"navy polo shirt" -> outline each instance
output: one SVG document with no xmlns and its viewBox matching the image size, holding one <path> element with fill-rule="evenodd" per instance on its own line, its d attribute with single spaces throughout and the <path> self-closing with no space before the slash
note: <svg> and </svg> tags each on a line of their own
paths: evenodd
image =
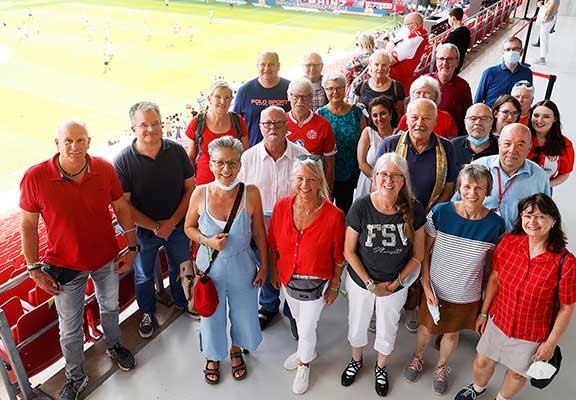
<svg viewBox="0 0 576 400">
<path fill-rule="evenodd" d="M 515 71 L 511 72 L 503 62 L 501 64 L 490 67 L 484 71 L 481 77 L 473 103 L 484 103 L 490 107 L 500 95 L 506 94 L 510 94 L 515 83 L 522 80 L 526 80 L 532 83 L 533 79 L 531 68 L 519 64 Z"/>
<path fill-rule="evenodd" d="M 170 218 L 178 206 L 185 192 L 184 181 L 194 176 L 194 171 L 190 159 L 181 145 L 173 141 L 162 139 L 162 146 L 155 160 L 138 152 L 135 147 L 135 139 L 132 144 L 121 151 L 114 160 L 114 167 L 119 177 L 123 191 L 130 194 L 130 201 L 133 206 L 145 215 L 154 220 L 164 220 Z"/>
<path fill-rule="evenodd" d="M 485 156 L 494 155 L 499 153 L 498 144 L 498 139 L 492 135 L 490 139 L 490 145 L 485 149 L 479 153 L 475 153 L 471 148 L 467 136 L 461 136 L 453 139 L 452 144 L 454 149 L 455 162 L 458 174 L 465 164 L 468 164 L 475 160 Z"/>
<path fill-rule="evenodd" d="M 447 171 L 446 183 L 455 181 L 457 174 L 454 156 L 454 149 L 450 141 L 442 137 L 432 134 L 430 144 L 423 152 L 419 153 L 414 149 L 409 140 L 408 133 L 405 138 L 405 142 L 409 146 L 406 160 L 408 165 L 410 177 L 414 194 L 421 204 L 427 209 L 429 200 L 434 188 L 436 180 L 436 141 L 440 140 L 441 145 L 444 147 L 448 164 Z M 386 153 L 395 152 L 400 136 L 401 135 L 397 134 L 383 140 L 378 151 L 377 158 Z"/>
</svg>

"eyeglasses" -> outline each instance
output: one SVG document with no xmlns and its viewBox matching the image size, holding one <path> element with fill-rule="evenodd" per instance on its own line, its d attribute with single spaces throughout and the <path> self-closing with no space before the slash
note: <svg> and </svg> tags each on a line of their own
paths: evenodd
<svg viewBox="0 0 576 400">
<path fill-rule="evenodd" d="M 398 173 L 378 172 L 377 171 L 376 175 L 381 177 L 384 181 L 388 179 L 392 180 L 390 181 L 398 182 L 404 179 L 404 178 L 403 174 Z"/>
<path fill-rule="evenodd" d="M 490 116 L 468 116 L 464 118 L 474 123 L 478 121 L 485 122 L 492 120 L 492 117 Z"/>
<path fill-rule="evenodd" d="M 302 154 L 300 155 L 299 155 L 295 158 L 299 161 L 304 161 L 309 159 L 315 162 L 319 161 L 321 158 L 321 157 L 315 154 Z"/>
<path fill-rule="evenodd" d="M 544 214 L 537 215 L 539 214 L 533 215 L 535 214 L 529 214 L 525 212 L 521 214 L 522 219 L 529 220 L 534 220 L 539 223 L 540 223 L 546 220 L 546 219 L 550 217 Z"/>
<path fill-rule="evenodd" d="M 326 87 L 325 90 L 326 92 L 330 92 L 344 90 L 345 88 L 345 86 L 338 86 L 334 87 Z"/>
<path fill-rule="evenodd" d="M 457 58 L 455 57 L 439 57 L 435 59 L 440 62 L 453 62 L 457 60 Z"/>
<path fill-rule="evenodd" d="M 291 99 L 295 101 L 304 100 L 302 101 L 310 100 L 312 97 L 312 95 L 302 95 L 290 94 Z"/>
<path fill-rule="evenodd" d="M 216 167 L 220 169 L 224 168 L 224 166 L 228 166 L 231 169 L 236 169 L 239 167 L 240 163 L 239 161 L 233 160 L 223 161 L 225 160 L 210 160 L 211 163 Z"/>
<path fill-rule="evenodd" d="M 303 64 L 303 67 L 308 68 L 315 68 L 323 66 L 323 64 L 322 63 L 318 63 L 314 64 L 310 63 L 311 64 Z"/>
<path fill-rule="evenodd" d="M 260 125 L 267 129 L 270 129 L 274 127 L 283 127 L 286 125 L 287 121 L 285 120 L 279 120 L 277 121 L 266 121 L 260 122 Z"/>
<path fill-rule="evenodd" d="M 533 87 L 533 84 L 530 82 L 526 80 L 523 80 L 516 82 L 513 87 L 514 88 L 522 87 L 531 88 Z"/>
<path fill-rule="evenodd" d="M 535 146 L 533 152 L 534 150 L 534 155 L 531 160 L 532 161 L 536 163 L 539 163 L 540 157 L 543 151 L 543 147 L 541 146 Z"/>
<path fill-rule="evenodd" d="M 520 115 L 520 112 L 516 111 L 502 110 L 497 111 L 499 112 L 505 116 L 507 119 L 511 114 L 514 117 L 516 117 Z"/>
<path fill-rule="evenodd" d="M 150 128 L 155 129 L 161 126 L 162 124 L 161 122 L 157 121 L 150 124 L 144 122 L 137 125 L 138 128 L 142 130 L 147 130 Z"/>
</svg>

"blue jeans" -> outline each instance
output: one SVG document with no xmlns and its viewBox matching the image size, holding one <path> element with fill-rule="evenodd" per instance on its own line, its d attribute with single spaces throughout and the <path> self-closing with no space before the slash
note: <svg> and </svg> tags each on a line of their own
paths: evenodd
<svg viewBox="0 0 576 400">
<path fill-rule="evenodd" d="M 190 241 L 184 232 L 183 221 L 174 228 L 174 230 L 167 240 L 158 237 L 149 230 L 140 228 L 137 229 L 137 240 L 141 247 L 134 263 L 135 271 L 135 281 L 136 297 L 139 308 L 143 313 L 154 313 L 156 309 L 155 286 L 155 278 L 154 271 L 157 255 L 161 246 L 165 247 L 168 265 L 168 271 L 171 294 L 176 306 L 182 309 L 188 305 L 181 285 L 178 281 L 180 270 L 180 264 L 189 258 L 190 252 Z"/>
<path fill-rule="evenodd" d="M 84 356 L 83 312 L 86 287 L 89 274 L 94 282 L 97 301 L 99 305 L 105 344 L 109 348 L 119 343 L 120 339 L 118 293 L 118 276 L 113 272 L 114 264 L 111 262 L 94 271 L 80 273 L 73 279 L 61 287 L 64 292 L 55 296 L 55 303 L 59 321 L 60 343 L 65 361 L 65 373 L 67 378 L 77 380 L 85 375 L 84 365 L 85 361 Z"/>
<path fill-rule="evenodd" d="M 267 276 L 265 282 L 260 291 L 259 299 L 259 303 L 262 309 L 269 312 L 274 313 L 279 311 L 280 302 L 279 295 L 280 291 L 271 284 L 270 277 L 271 265 L 267 271 Z M 283 313 L 287 318 L 292 318 L 291 310 L 287 302 L 285 300 L 283 308 Z M 255 251 L 256 256 L 259 264 L 261 264 L 260 256 L 258 251 Z M 270 261 L 270 255 L 269 258 Z"/>
</svg>

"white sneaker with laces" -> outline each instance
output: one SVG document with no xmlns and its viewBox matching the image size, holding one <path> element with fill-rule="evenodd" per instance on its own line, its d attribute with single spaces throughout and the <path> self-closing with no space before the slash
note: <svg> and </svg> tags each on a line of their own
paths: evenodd
<svg viewBox="0 0 576 400">
<path fill-rule="evenodd" d="M 294 380 L 293 387 L 293 394 L 302 394 L 306 392 L 308 388 L 309 384 L 309 378 L 310 370 L 309 366 L 299 365 L 297 368 L 296 376 Z"/>
<path fill-rule="evenodd" d="M 293 370 L 297 369 L 300 364 L 300 359 L 297 353 L 294 353 L 289 356 L 286 359 L 283 364 L 283 367 L 287 370 Z M 317 357 L 317 353 L 313 353 L 315 354 L 310 362 L 315 360 Z"/>
</svg>

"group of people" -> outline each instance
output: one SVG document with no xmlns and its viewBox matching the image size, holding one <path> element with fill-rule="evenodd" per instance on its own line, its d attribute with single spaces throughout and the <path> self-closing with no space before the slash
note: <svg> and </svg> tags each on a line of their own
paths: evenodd
<svg viewBox="0 0 576 400">
<path fill-rule="evenodd" d="M 553 187 L 566 181 L 573 168 L 574 154 L 571 142 L 562 134 L 558 108 L 551 100 L 535 101 L 531 74 L 518 64 L 521 41 L 515 36 L 504 42 L 503 63 L 483 73 L 473 105 L 470 85 L 456 73 L 461 57 L 458 47 L 447 42 L 436 49 L 436 73 L 402 82 L 389 77 L 390 66 L 400 63 L 398 53 L 379 50 L 368 55 L 369 79 L 358 84 L 355 104 L 346 101 L 346 77 L 339 73 L 322 74 L 323 62 L 318 53 L 303 56 L 302 77 L 289 81 L 279 76 L 279 54 L 264 50 L 257 58 L 258 76 L 240 87 L 235 97 L 229 84 L 217 79 L 208 90 L 209 110 L 194 117 L 187 128 L 188 148 L 164 138 L 159 106 L 150 102 L 135 103 L 128 112 L 135 140 L 118 154 L 113 164 L 87 154 L 91 138 L 83 121 L 67 120 L 58 128 L 56 156 L 27 170 L 21 184 L 22 242 L 30 276 L 39 287 L 55 296 L 68 380 L 59 399 L 75 399 L 87 384 L 82 349 L 82 313 L 84 290 L 89 275 L 94 280 L 108 352 L 123 370 L 135 368 L 134 356 L 119 343 L 117 276 L 134 265 L 137 304 L 140 312 L 139 336 L 151 339 L 155 331 L 154 263 L 160 246 L 166 249 L 171 294 L 176 308 L 192 314 L 178 279 L 181 263 L 192 257 L 199 271 L 208 271 L 219 295 L 219 305 L 212 316 L 200 318 L 201 347 L 206 359 L 204 378 L 210 385 L 219 383 L 221 362 L 230 357 L 232 378 L 242 380 L 249 374 L 242 350 L 256 351 L 264 331 L 280 311 L 281 295 L 297 350 L 284 361 L 284 368 L 296 371 L 292 389 L 298 395 L 308 390 L 311 365 L 317 356 L 318 324 L 324 306 L 331 306 L 343 290 L 347 291 L 350 358 L 341 375 L 341 385 L 350 386 L 361 371 L 370 325 L 374 324 L 377 362 L 374 367 L 375 393 L 385 397 L 390 387 L 386 364 L 393 351 L 403 308 L 408 329 L 415 332 L 415 350 L 404 371 L 404 379 L 414 383 L 422 373 L 425 348 L 437 334 L 440 350 L 431 388 L 440 395 L 449 389 L 450 357 L 457 348 L 459 331 L 472 328 L 481 335 L 474 364 L 474 382 L 457 393 L 456 400 L 474 399 L 483 394 L 498 362 L 508 368 L 497 400 L 511 399 L 523 388 L 531 359 L 547 360 L 568 325 L 576 298 L 576 259 L 567 250 L 558 209 L 551 197 Z M 43 261 L 38 255 L 38 220 L 41 215 L 47 226 L 49 247 Z M 127 252 L 120 253 L 108 208 L 112 205 L 128 245 Z M 405 17 L 405 27 L 417 37 L 423 17 L 415 12 Z M 552 306 L 556 286 L 559 290 L 560 310 L 554 316 Z M 556 282 L 559 259 L 564 259 L 561 280 Z M 404 87 L 411 96 L 406 108 Z"/>
</svg>

